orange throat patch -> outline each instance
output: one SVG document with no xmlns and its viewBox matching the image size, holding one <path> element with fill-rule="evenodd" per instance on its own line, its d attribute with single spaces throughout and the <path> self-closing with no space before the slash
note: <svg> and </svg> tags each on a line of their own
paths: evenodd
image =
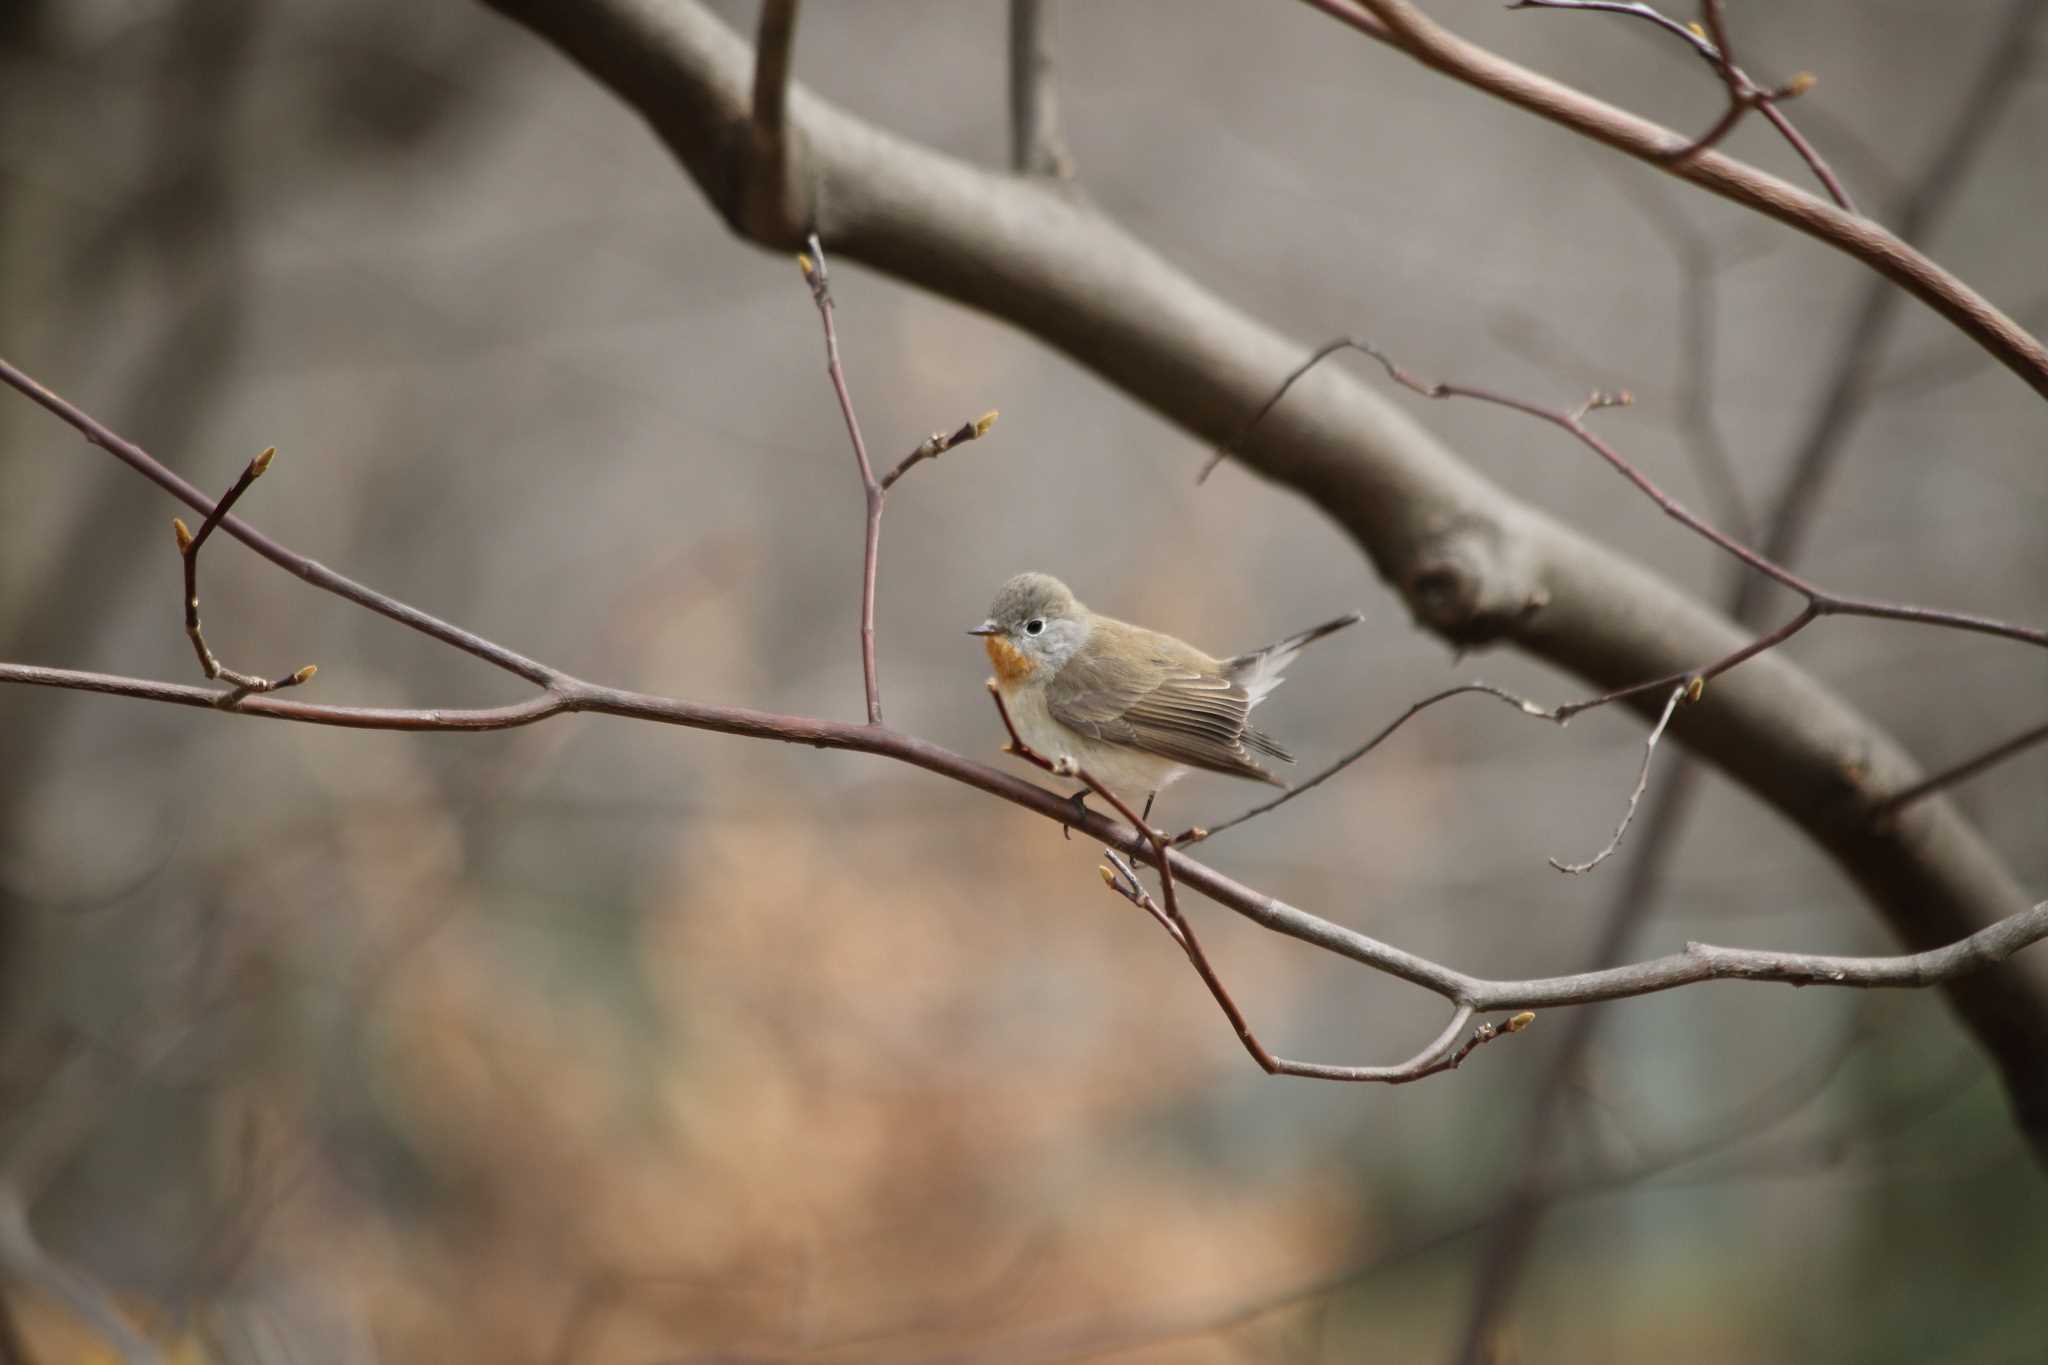
<svg viewBox="0 0 2048 1365">
<path fill-rule="evenodd" d="M 1024 653 L 1000 637 L 992 635 L 984 638 L 985 648 L 1000 682 L 1006 685 L 1015 685 L 1029 678 L 1035 672 L 1035 665 Z"/>
</svg>

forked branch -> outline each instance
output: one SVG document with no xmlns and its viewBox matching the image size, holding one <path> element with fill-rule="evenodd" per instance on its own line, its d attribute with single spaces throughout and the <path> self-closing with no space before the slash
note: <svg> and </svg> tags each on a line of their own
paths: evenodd
<svg viewBox="0 0 2048 1365">
<path fill-rule="evenodd" d="M 1106 885 L 1145 911 L 1175 940 L 1232 1026 L 1245 1049 L 1265 1072 L 1336 1081 L 1402 1084 L 1454 1069 L 1477 1047 L 1501 1035 L 1522 1030 L 1535 1016 L 1525 1011 L 1499 1024 L 1485 1023 L 1460 1045 L 1460 1037 L 1476 1011 L 1470 1003 L 1454 999 L 1454 1014 L 1439 1035 L 1408 1060 L 1391 1066 L 1346 1066 L 1295 1061 L 1278 1056 L 1263 1045 L 1211 963 L 1193 927 L 1179 908 L 1172 852 L 1176 839 L 1150 826 L 1119 794 L 1068 756 L 1054 758 L 1037 752 L 1019 733 L 994 678 L 986 684 L 1010 741 L 1004 751 L 1056 776 L 1074 778 L 1113 807 L 1131 825 L 1161 877 L 1161 896 L 1156 902 L 1139 880 L 1135 870 L 1111 848 L 1104 849 L 1109 863 L 1100 869 Z"/>
<path fill-rule="evenodd" d="M 1644 19 L 1684 40 L 1712 67 L 1726 88 L 1730 105 L 1717 122 L 1691 143 L 1663 155 L 1672 164 L 1685 161 L 1715 147 L 1752 109 L 1764 115 L 1826 188 L 1837 205 L 1849 213 L 1859 212 L 1839 179 L 1811 143 L 1793 125 L 1778 106 L 1805 93 L 1816 83 L 1812 74 L 1803 72 L 1778 87 L 1767 88 L 1758 84 L 1733 61 L 1722 0 L 1702 0 L 1702 21 L 1694 26 L 1678 22 L 1645 3 L 1625 3 L 1620 0 L 1511 0 L 1507 8 L 1601 11 Z"/>
<path fill-rule="evenodd" d="M 219 695 L 218 704 L 229 707 L 246 695 L 270 692 L 304 684 L 317 673 L 316 665 L 308 664 L 276 679 L 239 672 L 221 663 L 205 640 L 200 618 L 197 576 L 200 550 L 218 525 L 251 484 L 267 470 L 277 451 L 271 446 L 251 460 L 237 480 L 209 512 L 195 536 L 181 518 L 173 518 L 172 525 L 183 565 L 185 629 L 204 674 L 209 680 L 225 680 L 233 690 Z"/>
</svg>

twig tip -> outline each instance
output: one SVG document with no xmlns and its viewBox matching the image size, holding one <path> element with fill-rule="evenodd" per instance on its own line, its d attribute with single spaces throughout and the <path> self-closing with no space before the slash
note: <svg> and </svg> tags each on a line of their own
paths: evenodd
<svg viewBox="0 0 2048 1365">
<path fill-rule="evenodd" d="M 999 416 L 999 410 L 992 409 L 974 420 L 974 434 L 977 438 L 986 435 L 996 422 Z"/>
<path fill-rule="evenodd" d="M 1522 1011 L 1508 1019 L 1503 1026 L 1503 1031 L 1509 1033 L 1515 1033 L 1524 1029 L 1532 1023 L 1536 1017 L 1534 1011 Z"/>
<path fill-rule="evenodd" d="M 272 446 L 265 449 L 250 462 L 249 473 L 252 479 L 261 476 L 268 468 L 276 453 L 276 447 Z"/>
<path fill-rule="evenodd" d="M 190 529 L 180 517 L 173 517 L 172 524 L 178 549 L 181 554 L 188 553 L 193 539 Z"/>
</svg>

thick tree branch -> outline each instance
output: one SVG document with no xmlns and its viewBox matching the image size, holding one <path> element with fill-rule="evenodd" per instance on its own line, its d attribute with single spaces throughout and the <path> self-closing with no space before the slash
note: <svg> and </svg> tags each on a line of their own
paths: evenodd
<svg viewBox="0 0 2048 1365">
<path fill-rule="evenodd" d="M 1043 182 L 983 171 L 860 122 L 795 86 L 788 113 L 805 159 L 798 173 L 820 235 L 842 254 L 1011 321 L 1147 403 L 1212 447 L 1234 436 L 1298 360 L 1303 348 L 1212 295 L 1096 212 Z M 1355 378 L 1328 371 L 1310 377 L 1239 452 L 1245 464 L 1303 494 L 1348 530 L 1426 625 L 1462 645 L 1510 638 L 1536 655 L 1610 689 L 1676 673 L 1748 643 L 1733 623 L 1646 569 L 1513 500 Z M 1810 834 L 1853 878 L 1909 947 L 1928 948 L 1964 937 L 2028 905 L 2006 867 L 1944 800 L 1917 804 L 1891 826 L 1872 821 L 1870 807 L 1922 775 L 1892 739 L 1782 656 L 1767 657 L 1725 681 L 1709 706 L 1687 707 L 1672 737 L 1715 762 Z M 632 105 L 679 157 L 713 204 L 733 221 L 753 59 L 748 47 L 693 0 L 488 0 L 554 43 Z M 1992 970 L 1949 998 L 1999 1065 L 2025 1131 L 2048 1140 L 2048 970 L 2024 963 Z M 1711 153 L 1687 165 L 1693 175 L 1732 164 Z"/>
</svg>

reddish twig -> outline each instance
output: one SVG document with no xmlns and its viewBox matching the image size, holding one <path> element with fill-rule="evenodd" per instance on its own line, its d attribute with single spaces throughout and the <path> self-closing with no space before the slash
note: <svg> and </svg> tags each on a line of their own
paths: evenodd
<svg viewBox="0 0 2048 1365">
<path fill-rule="evenodd" d="M 2044 396 L 2048 396 L 2048 348 L 1974 290 L 1895 233 L 1760 170 L 1711 150 L 1672 162 L 1671 153 L 1691 142 L 1656 124 L 1509 61 L 1440 27 L 1410 0 L 1304 0 L 1315 9 L 1441 73 L 1653 165 L 1731 201 L 1799 230 L 1857 259 L 1938 312 Z"/>
<path fill-rule="evenodd" d="M 1779 102 L 1799 97 L 1816 83 L 1810 73 L 1802 73 L 1776 89 L 1760 86 L 1733 62 L 1721 0 L 1702 0 L 1702 26 L 1697 28 L 1672 19 L 1645 3 L 1622 3 L 1618 0 L 1511 0 L 1507 8 L 1599 11 L 1644 19 L 1682 39 L 1713 68 L 1728 90 L 1729 106 L 1719 120 L 1693 143 L 1664 155 L 1672 163 L 1682 162 L 1716 146 L 1752 109 L 1764 115 L 1808 166 L 1840 207 L 1851 213 L 1859 212 L 1837 175 L 1777 106 Z"/>
<path fill-rule="evenodd" d="M 808 251 L 797 258 L 821 318 L 827 357 L 827 369 L 855 454 L 866 505 L 859 632 L 867 717 L 869 724 L 883 723 L 876 660 L 874 623 L 881 521 L 888 490 L 913 466 L 955 445 L 985 434 L 998 415 L 992 411 L 945 436 L 934 434 L 881 479 L 876 478 L 846 382 L 838 344 L 826 260 L 817 234 L 808 238 Z"/>
<path fill-rule="evenodd" d="M 229 707 L 248 695 L 275 691 L 307 683 L 318 671 L 311 663 L 277 679 L 239 672 L 222 664 L 205 641 L 200 619 L 197 579 L 199 552 L 216 527 L 251 484 L 266 471 L 277 451 L 271 446 L 252 459 L 232 487 L 214 504 L 195 536 L 181 518 L 173 518 L 172 525 L 183 564 L 184 608 L 185 629 L 205 677 L 227 681 L 232 690 L 218 695 L 216 704 Z"/>
<path fill-rule="evenodd" d="M 824 254 L 816 234 L 809 237 L 809 254 L 799 254 L 799 266 L 810 289 L 822 323 L 827 357 L 827 369 L 855 454 L 865 497 L 866 508 L 859 632 L 867 717 L 870 724 L 881 724 L 882 718 L 874 641 L 874 612 L 878 565 L 880 525 L 885 493 L 875 476 L 852 403 L 841 362 Z"/>
<path fill-rule="evenodd" d="M 997 420 L 1000 413 L 992 410 L 964 423 L 950 433 L 934 433 L 916 447 L 880 480 L 880 488 L 885 494 L 910 469 L 922 461 L 934 459 L 956 446 L 977 439 L 986 434 Z"/>
<path fill-rule="evenodd" d="M 1590 412 L 1633 403 L 1629 392 L 1595 393 L 1574 409 L 1555 409 L 1478 386 L 1423 380 L 1401 366 L 1376 345 L 1354 337 L 1342 337 L 1322 345 L 1288 375 L 1235 442 L 1211 459 L 1226 457 L 1304 374 L 1329 355 L 1353 349 L 1377 361 L 1391 380 L 1429 399 L 1465 398 L 1507 408 L 1566 430 L 1610 465 L 1670 517 L 1758 573 L 1805 598 L 1812 617 L 1842 615 L 1909 622 L 1990 635 L 2048 648 L 2048 630 L 2015 624 L 1983 616 L 1843 595 L 1821 588 L 1723 532 L 1687 509 L 1585 424 Z M 1666 680 L 1637 685 L 1593 704 L 1665 685 Z M 1802 620 L 1770 639 L 1766 647 L 1779 643 L 1807 623 Z M 1741 652 L 1735 663 L 1762 651 L 1752 645 Z"/>
<path fill-rule="evenodd" d="M 372 589 L 286 547 L 233 516 L 224 514 L 218 518 L 219 527 L 266 559 L 313 586 L 422 633 L 544 688 L 567 675 Z M 202 515 L 212 515 L 218 502 L 140 448 L 1 357 L 0 379 L 78 431 L 87 441 L 114 456 Z"/>
</svg>

